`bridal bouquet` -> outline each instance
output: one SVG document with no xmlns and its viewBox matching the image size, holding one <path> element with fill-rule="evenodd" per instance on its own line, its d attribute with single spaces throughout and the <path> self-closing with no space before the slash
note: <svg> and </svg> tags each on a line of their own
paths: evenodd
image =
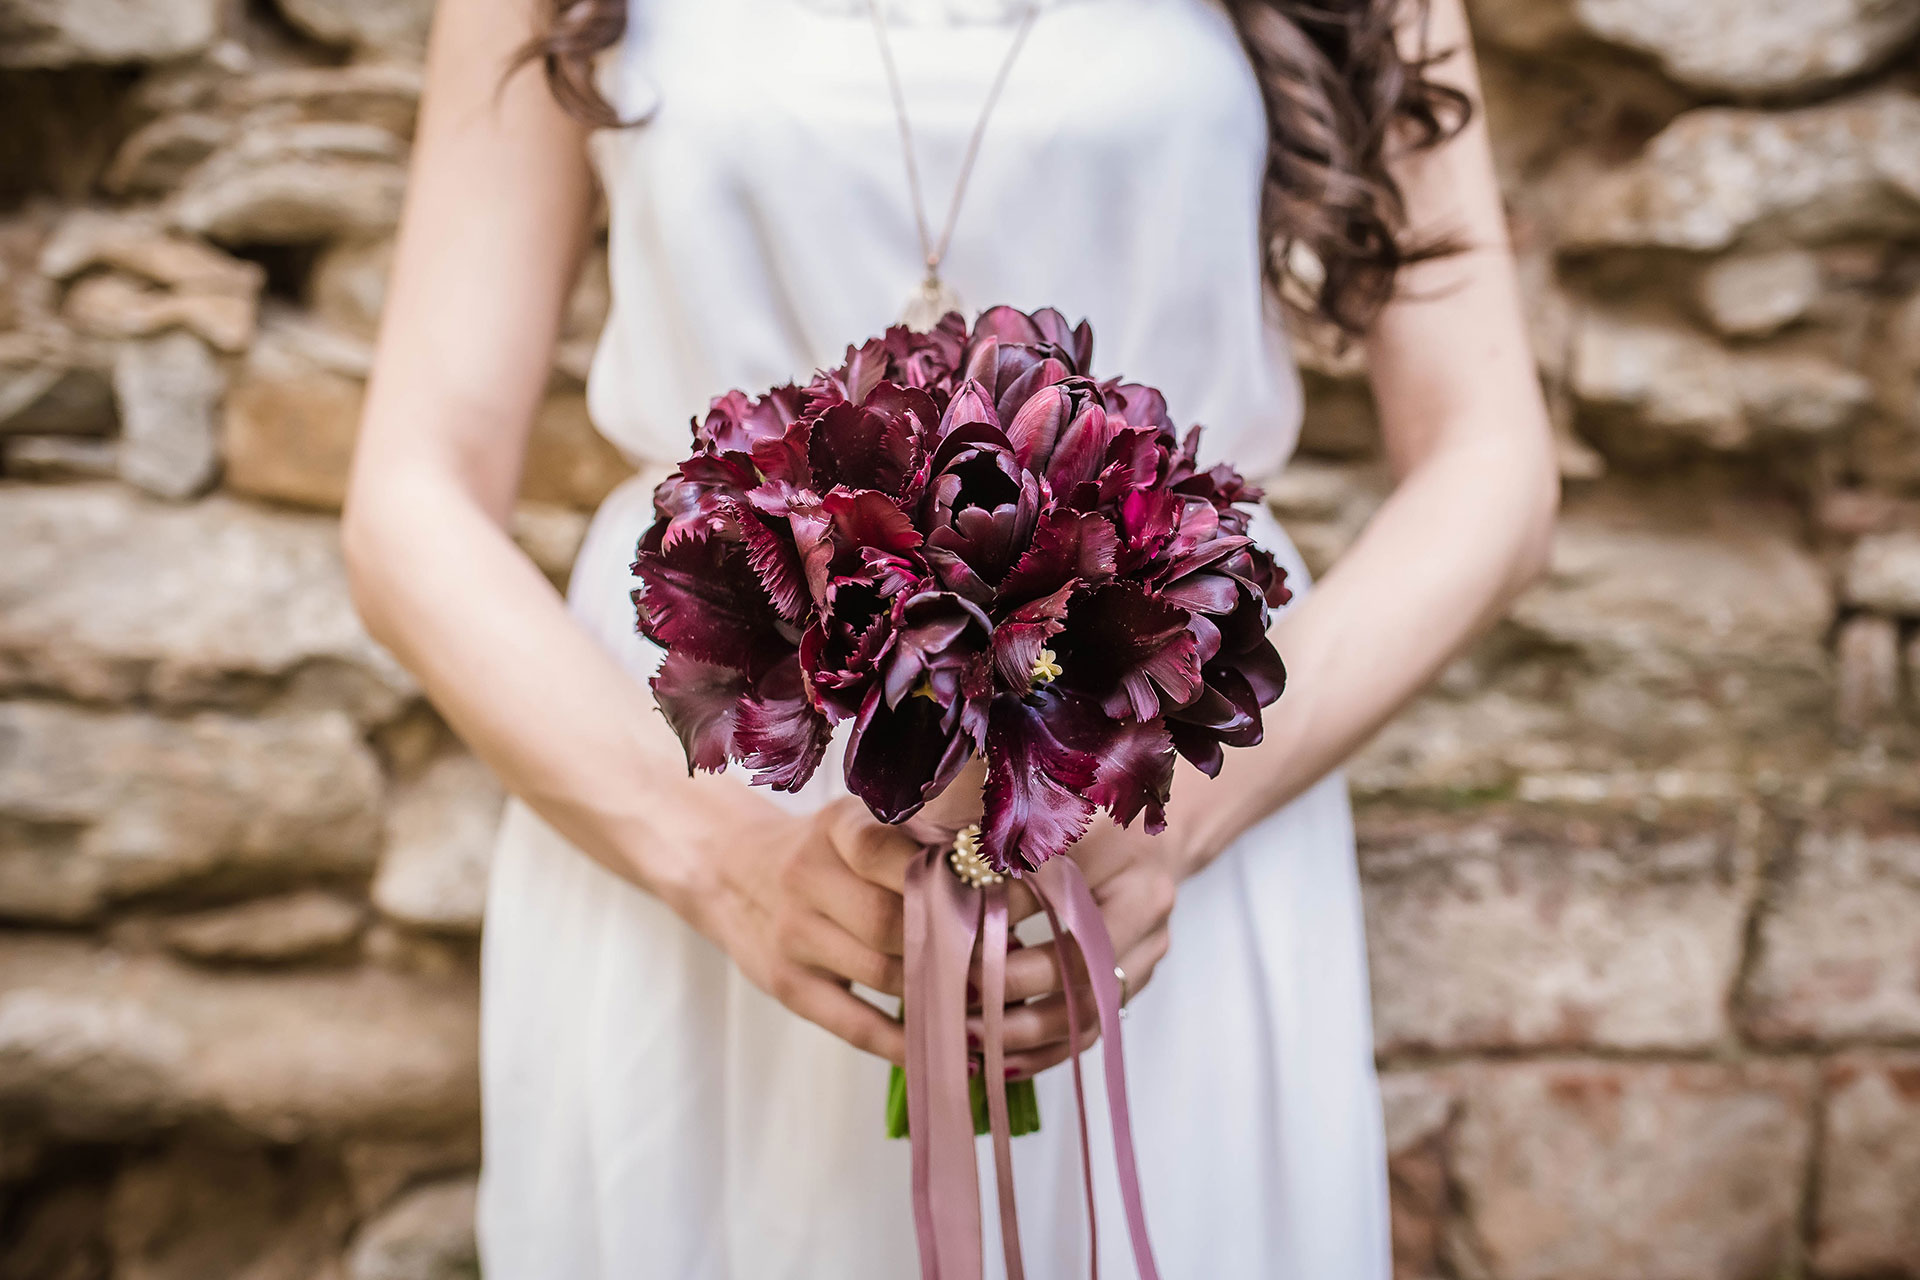
<svg viewBox="0 0 1920 1280">
<path fill-rule="evenodd" d="M 695 452 L 655 491 L 656 514 L 633 563 L 640 630 L 667 651 L 652 688 L 695 769 L 742 763 L 757 784 L 794 791 L 813 775 L 837 726 L 846 721 L 845 783 L 882 822 L 902 823 L 943 790 L 976 755 L 985 761 L 982 822 L 961 841 L 960 879 L 910 880 L 909 892 L 986 894 L 954 902 L 966 932 L 961 974 L 978 931 L 1005 943 L 1004 913 L 994 934 L 994 891 L 1004 877 L 1021 878 L 1069 921 L 1099 1002 L 1112 982 L 1087 945 L 1106 938 L 1076 873 L 1052 863 L 1086 832 L 1095 809 L 1161 830 L 1177 755 L 1213 776 L 1226 748 L 1260 740 L 1263 707 L 1281 694 L 1286 673 L 1266 634 L 1271 608 L 1289 599 L 1284 572 L 1246 535 L 1255 491 L 1230 467 L 1197 464 L 1198 427 L 1180 436 L 1157 390 L 1091 374 L 1092 332 L 1048 308 L 1029 315 L 1003 306 L 981 314 L 970 330 L 956 313 L 925 333 L 895 326 L 801 386 L 720 396 L 694 425 Z M 916 1006 L 944 998 L 915 987 L 914 905 L 909 903 L 909 1103 L 916 1143 L 943 1098 L 916 1098 L 913 1047 L 934 1054 L 938 1033 L 915 1034 Z M 965 1101 L 965 1076 L 941 1076 Z"/>
</svg>

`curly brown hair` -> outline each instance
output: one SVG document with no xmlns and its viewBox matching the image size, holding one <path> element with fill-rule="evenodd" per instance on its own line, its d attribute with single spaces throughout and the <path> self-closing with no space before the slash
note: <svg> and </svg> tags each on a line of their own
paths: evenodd
<svg viewBox="0 0 1920 1280">
<path fill-rule="evenodd" d="M 1269 137 L 1261 225 L 1270 250 L 1264 261 L 1270 285 L 1290 308 L 1357 337 L 1394 295 L 1396 279 L 1405 266 L 1455 251 L 1457 244 L 1445 238 L 1416 239 L 1409 230 L 1402 192 L 1388 164 L 1395 147 L 1435 147 L 1458 132 L 1472 116 L 1472 103 L 1459 88 L 1431 79 L 1430 70 L 1450 54 L 1426 48 L 1409 58 L 1396 38 L 1396 24 L 1412 20 L 1424 34 L 1429 0 L 1223 0 L 1254 70 L 1265 105 Z M 620 40 L 625 29 L 627 0 L 543 0 L 546 26 L 520 53 L 519 63 L 540 62 L 555 99 L 572 115 L 591 126 L 614 127 L 626 124 L 594 83 L 593 59 Z"/>
</svg>

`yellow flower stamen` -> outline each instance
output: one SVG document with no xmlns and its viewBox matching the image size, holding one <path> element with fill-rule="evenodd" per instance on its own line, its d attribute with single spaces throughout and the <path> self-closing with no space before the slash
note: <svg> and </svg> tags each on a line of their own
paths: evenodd
<svg viewBox="0 0 1920 1280">
<path fill-rule="evenodd" d="M 923 698 L 937 702 L 937 697 L 928 679 L 923 679 L 909 696 Z"/>
<path fill-rule="evenodd" d="M 1049 684 L 1063 673 L 1063 669 L 1057 660 L 1055 652 L 1048 648 L 1042 648 L 1034 663 L 1032 671 L 1032 682 L 1037 687 Z"/>
</svg>

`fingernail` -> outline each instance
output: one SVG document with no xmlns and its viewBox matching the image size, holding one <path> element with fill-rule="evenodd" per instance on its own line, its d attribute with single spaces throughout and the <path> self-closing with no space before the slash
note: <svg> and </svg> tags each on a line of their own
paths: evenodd
<svg viewBox="0 0 1920 1280">
<path fill-rule="evenodd" d="M 1008 1067 L 1004 1071 L 1004 1076 L 1006 1081 L 1013 1081 L 1021 1078 L 1022 1073 L 1018 1068 Z"/>
</svg>

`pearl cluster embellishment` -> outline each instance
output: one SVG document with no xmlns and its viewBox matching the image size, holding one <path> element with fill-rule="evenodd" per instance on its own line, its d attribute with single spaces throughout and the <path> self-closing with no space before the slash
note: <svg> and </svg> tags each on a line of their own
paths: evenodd
<svg viewBox="0 0 1920 1280">
<path fill-rule="evenodd" d="M 1006 877 L 993 869 L 980 853 L 981 830 L 977 824 L 970 824 L 956 834 L 954 847 L 948 856 L 949 864 L 956 875 L 971 888 L 977 889 L 1002 883 Z"/>
</svg>

